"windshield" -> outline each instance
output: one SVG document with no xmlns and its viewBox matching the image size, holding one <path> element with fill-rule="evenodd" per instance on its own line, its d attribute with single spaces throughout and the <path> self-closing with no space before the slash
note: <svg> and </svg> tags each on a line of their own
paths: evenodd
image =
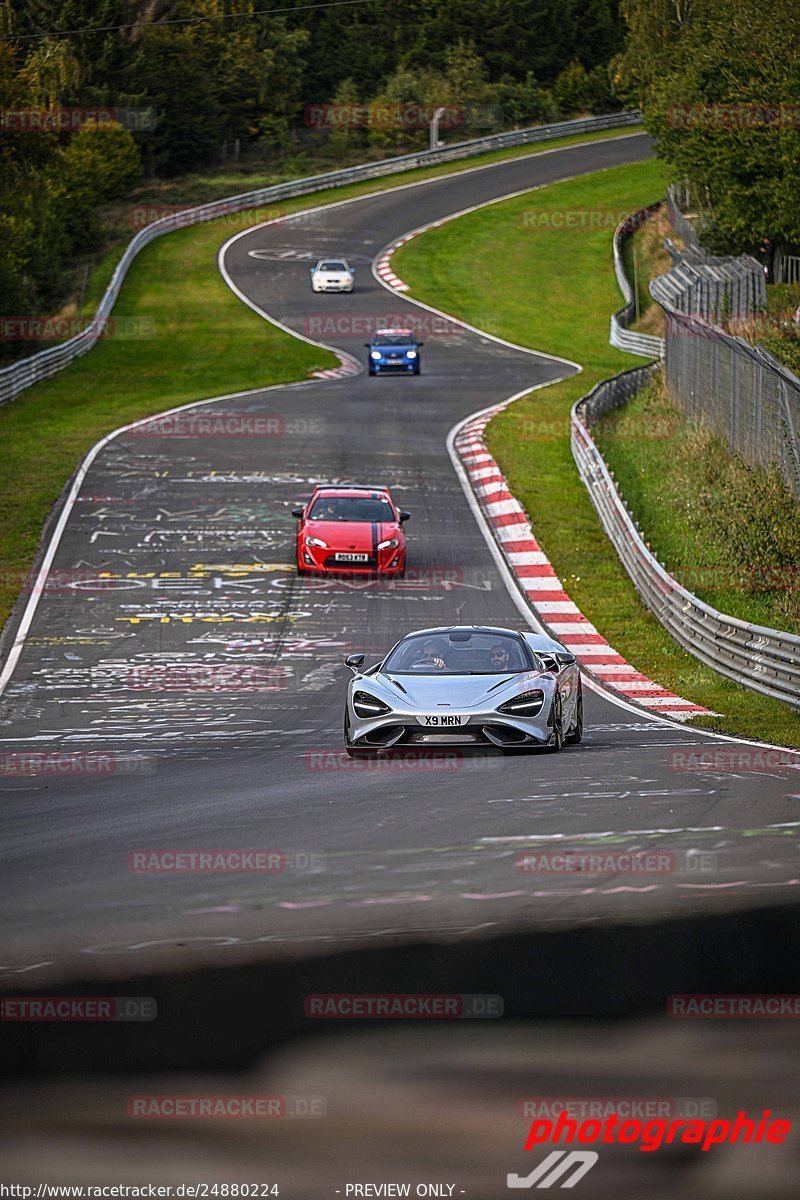
<svg viewBox="0 0 800 1200">
<path fill-rule="evenodd" d="M 319 265 L 318 270 L 323 271 L 346 271 L 347 268 L 343 262 L 333 261 L 323 262 Z"/>
<path fill-rule="evenodd" d="M 374 336 L 373 340 L 374 344 L 384 346 L 406 346 L 414 343 L 413 335 L 409 334 L 383 334 Z"/>
<path fill-rule="evenodd" d="M 361 522 L 395 522 L 395 515 L 387 497 L 370 497 L 348 496 L 344 497 L 324 496 L 316 500 L 309 515 L 309 520 Z"/>
<path fill-rule="evenodd" d="M 504 634 L 462 631 L 439 635 L 413 635 L 405 639 L 391 652 L 382 669 L 386 674 L 445 675 L 472 674 L 489 675 L 517 673 L 531 669 L 531 664 L 521 642 L 517 638 Z"/>
</svg>

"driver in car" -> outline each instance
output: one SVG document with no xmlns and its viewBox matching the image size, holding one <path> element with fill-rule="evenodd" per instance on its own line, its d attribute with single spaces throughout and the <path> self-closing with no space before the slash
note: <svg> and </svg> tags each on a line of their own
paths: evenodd
<svg viewBox="0 0 800 1200">
<path fill-rule="evenodd" d="M 510 657 L 507 647 L 500 643 L 497 643 L 491 647 L 490 654 L 490 664 L 493 670 L 500 672 L 504 672 L 509 669 Z"/>
<path fill-rule="evenodd" d="M 446 669 L 446 662 L 445 658 L 446 648 L 444 642 L 439 639 L 431 639 L 425 642 L 421 656 L 412 664 L 416 667 L 434 667 L 440 670 Z"/>
</svg>

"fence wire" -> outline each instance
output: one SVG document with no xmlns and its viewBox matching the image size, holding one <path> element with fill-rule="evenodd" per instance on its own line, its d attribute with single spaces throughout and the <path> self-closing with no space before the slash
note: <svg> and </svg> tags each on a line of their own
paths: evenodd
<svg viewBox="0 0 800 1200">
<path fill-rule="evenodd" d="M 751 466 L 777 467 L 786 485 L 800 498 L 800 380 L 767 351 L 689 314 L 677 312 L 661 297 L 660 302 L 665 311 L 666 382 L 669 393 L 692 421 L 700 421 L 710 430 L 725 439 L 730 449 Z"/>
</svg>

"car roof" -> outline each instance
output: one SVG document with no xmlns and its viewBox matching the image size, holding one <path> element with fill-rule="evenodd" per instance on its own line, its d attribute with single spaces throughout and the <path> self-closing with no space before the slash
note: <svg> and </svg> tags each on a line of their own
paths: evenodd
<svg viewBox="0 0 800 1200">
<path fill-rule="evenodd" d="M 324 262 L 335 262 L 340 263 L 346 266 L 347 264 L 347 260 L 341 256 L 333 255 L 325 256 L 317 260 L 317 266 Z"/>
<path fill-rule="evenodd" d="M 315 487 L 312 497 L 325 496 L 332 497 L 352 495 L 370 496 L 371 495 L 390 496 L 389 488 L 385 486 L 357 485 L 340 485 L 336 484 L 328 485 L 321 484 Z"/>
<path fill-rule="evenodd" d="M 405 637 L 421 635 L 429 636 L 436 635 L 443 636 L 452 633 L 485 633 L 493 635 L 505 635 L 520 639 L 524 636 L 521 631 L 504 627 L 498 627 L 483 625 L 450 625 L 442 627 L 437 627 L 411 631 Z"/>
<path fill-rule="evenodd" d="M 384 329 L 378 329 L 374 331 L 373 338 L 378 338 L 384 336 L 406 336 L 410 338 L 416 337 L 412 330 L 404 328 L 386 328 Z"/>
<path fill-rule="evenodd" d="M 326 491 L 333 490 L 345 493 L 350 491 L 373 492 L 378 492 L 389 493 L 389 485 L 380 485 L 349 483 L 317 483 L 314 488 L 314 492 L 324 490 Z"/>
</svg>

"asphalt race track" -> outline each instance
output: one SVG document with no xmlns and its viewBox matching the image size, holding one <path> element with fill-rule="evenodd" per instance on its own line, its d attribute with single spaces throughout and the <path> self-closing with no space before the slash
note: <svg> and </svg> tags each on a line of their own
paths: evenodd
<svg viewBox="0 0 800 1200">
<path fill-rule="evenodd" d="M 469 757 L 392 767 L 348 766 L 340 752 L 346 653 L 376 656 L 410 629 L 452 622 L 519 624 L 522 619 L 471 510 L 445 447 L 449 430 L 468 414 L 564 374 L 568 367 L 439 321 L 379 284 L 368 267 L 383 247 L 412 228 L 475 204 L 572 175 L 646 158 L 647 137 L 631 135 L 505 162 L 301 215 L 239 235 L 223 255 L 232 283 L 252 305 L 299 333 L 364 359 L 370 319 L 395 317 L 426 322 L 421 377 L 315 380 L 217 400 L 204 411 L 260 417 L 264 432 L 186 435 L 185 426 L 126 432 L 105 445 L 86 474 L 53 563 L 54 586 L 43 594 L 2 704 L 2 752 L 62 751 L 77 765 L 65 774 L 24 774 L 3 778 L 2 902 L 5 932 L 2 977 L 16 986 L 87 974 L 206 962 L 223 964 L 288 952 L 308 954 L 391 938 L 440 937 L 702 912 L 792 899 L 796 885 L 798 783 L 793 771 L 699 773 L 677 770 L 673 750 L 730 745 L 587 692 L 585 741 L 556 755 Z M 292 513 L 318 480 L 388 482 L 410 520 L 408 578 L 391 584 L 296 578 Z M 673 855 L 671 870 L 645 878 L 608 874 L 589 882 L 556 874 L 527 876 L 516 865 L 521 846 L 630 850 L 647 846 Z M 129 866 L 134 850 L 153 849 L 271 848 L 285 856 L 269 874 L 138 873 Z M 311 295 L 308 265 L 322 254 L 347 256 L 358 268 L 354 295 Z M 84 773 L 101 751 L 111 773 Z"/>
</svg>

